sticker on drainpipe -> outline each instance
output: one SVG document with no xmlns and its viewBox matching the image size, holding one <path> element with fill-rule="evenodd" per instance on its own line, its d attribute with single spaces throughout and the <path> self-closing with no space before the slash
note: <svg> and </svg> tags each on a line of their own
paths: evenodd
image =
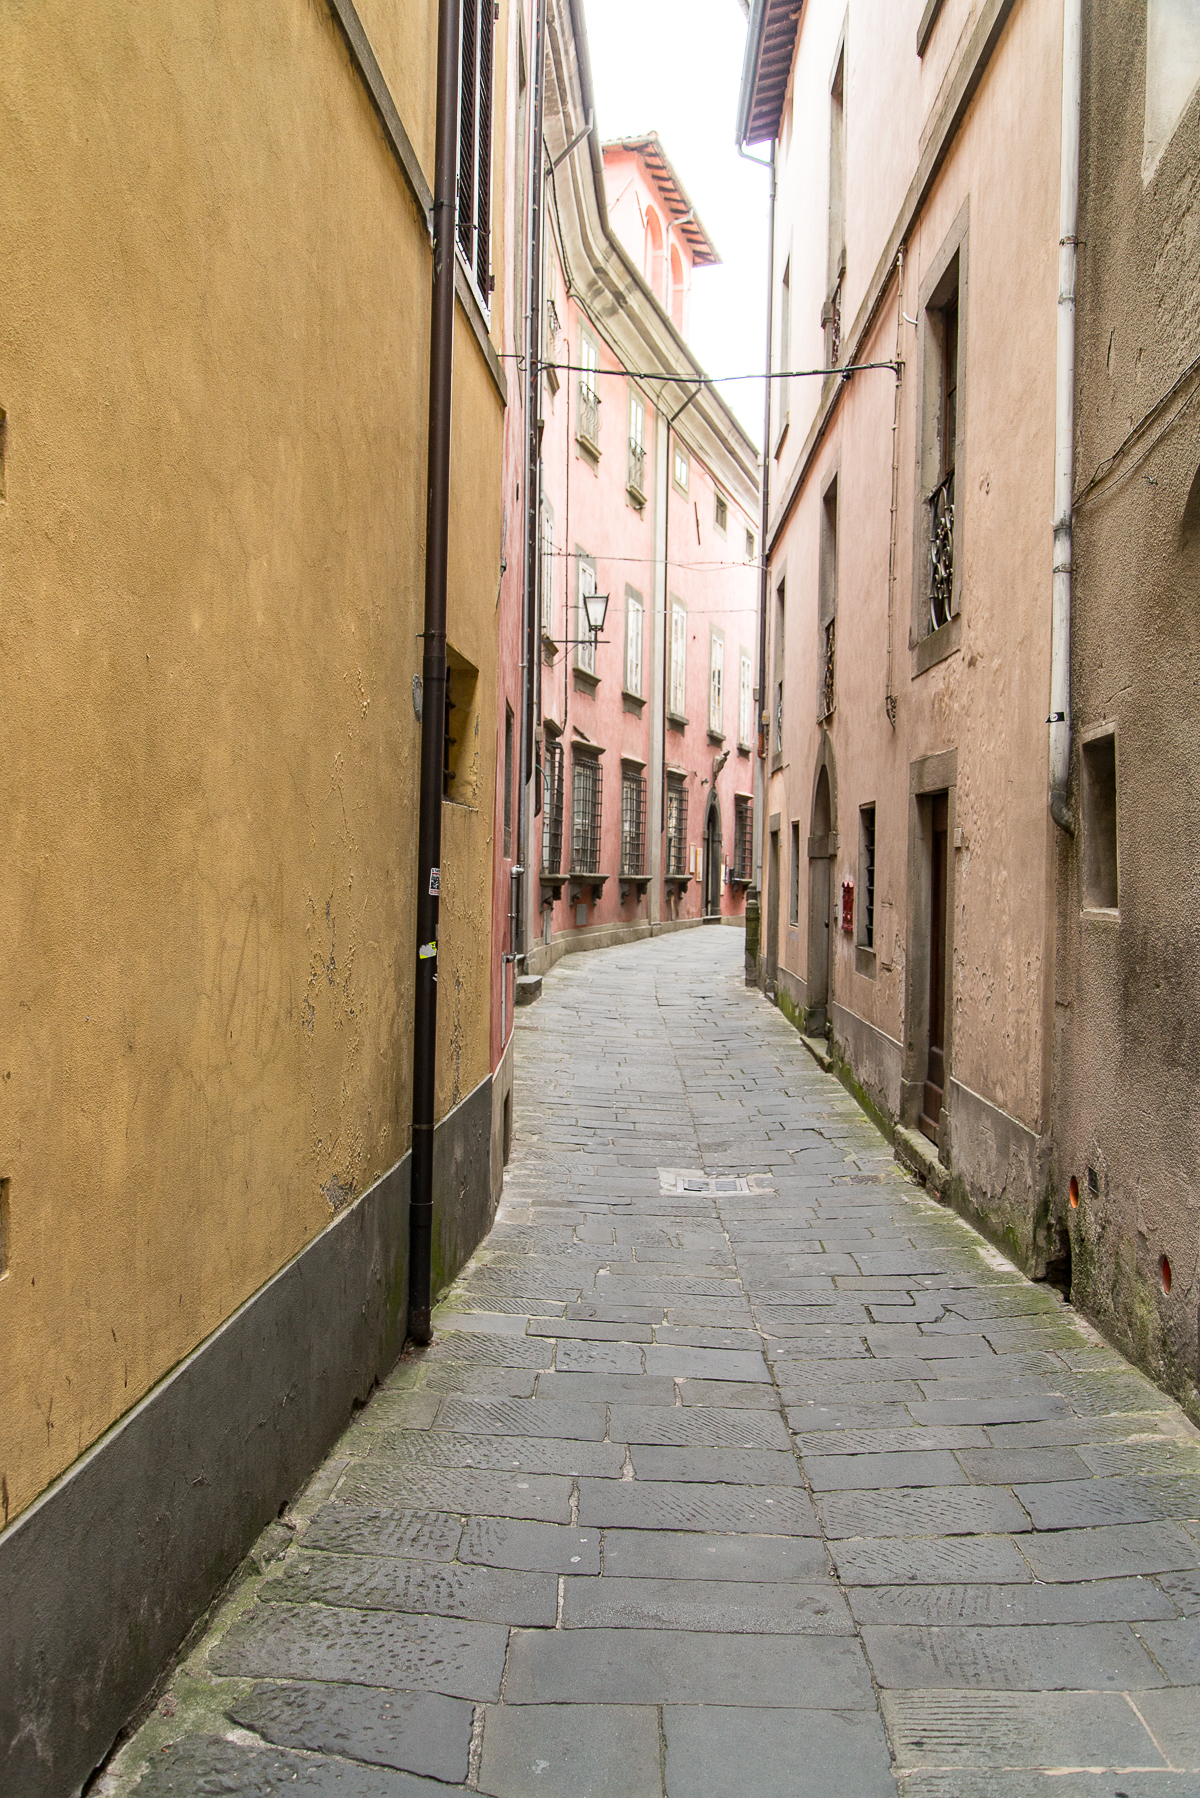
<svg viewBox="0 0 1200 1798">
<path fill-rule="evenodd" d="M 437 945 L 435 940 L 419 946 L 419 959 L 424 960 L 436 957 L 437 953 Z"/>
<path fill-rule="evenodd" d="M 429 884 L 429 896 L 440 896 L 440 868 L 431 868 Z"/>
</svg>

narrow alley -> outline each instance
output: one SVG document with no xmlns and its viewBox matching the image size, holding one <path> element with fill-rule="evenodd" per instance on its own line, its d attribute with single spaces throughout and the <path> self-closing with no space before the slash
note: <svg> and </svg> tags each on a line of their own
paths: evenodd
<svg viewBox="0 0 1200 1798">
<path fill-rule="evenodd" d="M 430 1798 L 460 1788 L 508 1798 L 1176 1798 L 1200 1792 L 1200 1445 L 1184 1415 L 1045 1286 L 1032 1284 L 899 1170 L 884 1139 L 759 991 L 743 985 L 741 932 L 714 927 L 569 958 L 547 976 L 542 1003 L 518 1015 L 513 1149 L 497 1223 L 437 1313 L 434 1346 L 403 1359 L 281 1522 L 274 1525 L 96 1789 L 106 1795 L 337 1793 L 340 1798 Z"/>
</svg>

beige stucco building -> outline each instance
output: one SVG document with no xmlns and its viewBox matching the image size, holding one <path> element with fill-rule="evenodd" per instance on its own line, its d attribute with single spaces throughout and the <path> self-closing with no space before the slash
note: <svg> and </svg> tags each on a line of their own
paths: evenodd
<svg viewBox="0 0 1200 1798">
<path fill-rule="evenodd" d="M 232 7 L 219 0 L 117 7 L 87 0 L 6 10 L 0 76 L 4 256 L 0 265 L 0 637 L 3 836 L 0 1115 L 0 1787 L 25 1796 L 77 1787 L 220 1581 L 322 1453 L 403 1342 L 412 1041 L 413 915 L 425 511 L 436 17 L 434 0 Z M 490 1217 L 488 992 L 496 729 L 496 593 L 502 554 L 501 436 L 507 384 L 498 352 L 509 259 L 490 252 L 486 217 L 474 220 L 458 264 L 449 625 L 458 706 L 444 812 L 438 1098 L 444 1178 L 434 1277 L 452 1272 Z M 500 221 L 508 57 L 497 53 L 473 194 Z"/>
<path fill-rule="evenodd" d="M 1056 1165 L 1071 1227 L 1073 1296 L 1112 1338 L 1199 1415 L 1200 1118 L 1196 1100 L 1200 1060 L 1195 952 L 1200 894 L 1197 668 L 1200 663 L 1200 358 L 1200 9 L 1161 3 L 1113 8 L 1086 1 L 1083 16 L 1083 101 L 1071 679 L 1073 837 L 1063 836 L 1056 1000 Z"/>
<path fill-rule="evenodd" d="M 1054 1251 L 1049 1158 L 1055 830 L 1047 806 L 1062 8 L 1028 0 L 793 6 L 761 0 L 751 12 L 739 131 L 744 142 L 775 144 L 774 314 L 773 388 L 765 707 L 762 979 L 814 1037 L 825 1032 L 852 1082 L 886 1120 L 924 1135 L 929 1173 L 1028 1265 L 1043 1268 Z"/>
</svg>

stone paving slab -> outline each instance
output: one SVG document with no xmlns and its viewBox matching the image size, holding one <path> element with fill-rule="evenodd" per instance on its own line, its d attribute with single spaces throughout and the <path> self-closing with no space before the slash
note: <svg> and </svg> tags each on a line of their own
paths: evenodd
<svg viewBox="0 0 1200 1798">
<path fill-rule="evenodd" d="M 281 1522 L 274 1523 L 157 1706 L 103 1774 L 95 1798 L 338 1793 L 339 1798 L 425 1798 L 457 1791 L 526 1798 L 1200 1798 L 1200 1438 L 1175 1407 L 1086 1327 L 1057 1293 L 1031 1283 L 893 1164 L 887 1145 L 777 1011 L 743 985 L 736 932 L 688 932 L 563 961 L 517 1021 L 512 1154 L 495 1228 L 439 1308 L 435 1344 L 403 1358 Z"/>
</svg>

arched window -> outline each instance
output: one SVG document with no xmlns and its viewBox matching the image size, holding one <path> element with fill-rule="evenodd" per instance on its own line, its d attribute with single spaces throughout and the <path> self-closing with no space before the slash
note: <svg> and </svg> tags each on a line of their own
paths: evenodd
<svg viewBox="0 0 1200 1798">
<path fill-rule="evenodd" d="M 671 291 L 670 296 L 670 315 L 675 326 L 682 333 L 683 327 L 684 289 L 684 277 L 682 260 L 678 249 L 673 244 L 670 255 Z"/>
<path fill-rule="evenodd" d="M 645 276 L 655 296 L 661 300 L 663 283 L 663 239 L 661 226 L 656 212 L 650 207 L 646 215 L 646 235 Z"/>
</svg>

